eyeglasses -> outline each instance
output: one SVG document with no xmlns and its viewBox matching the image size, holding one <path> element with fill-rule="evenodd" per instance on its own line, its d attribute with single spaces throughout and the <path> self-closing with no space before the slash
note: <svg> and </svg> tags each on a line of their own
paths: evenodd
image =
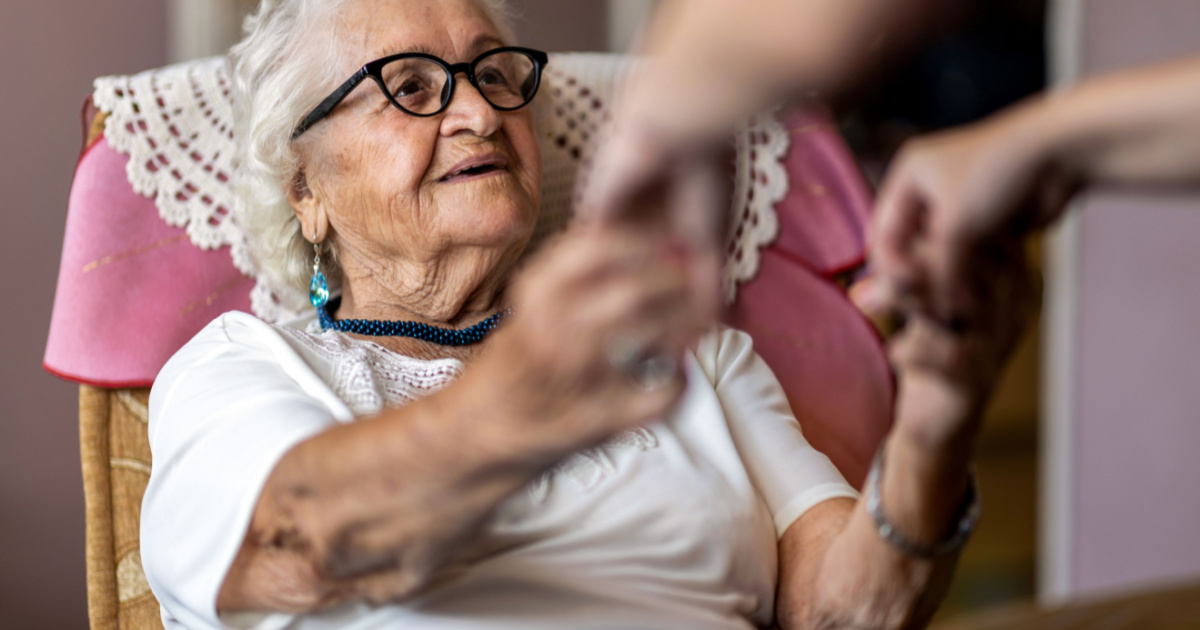
<svg viewBox="0 0 1200 630">
<path fill-rule="evenodd" d="M 364 80 L 371 77 L 394 106 L 413 116 L 430 117 L 442 113 L 451 102 L 455 89 L 455 75 L 465 73 L 468 80 L 492 107 L 500 111 L 510 111 L 522 108 L 534 98 L 539 88 L 542 70 L 548 62 L 548 53 L 520 47 L 502 47 L 485 52 L 468 63 L 450 64 L 435 56 L 423 53 L 403 53 L 383 58 L 366 64 L 307 115 L 293 133 L 291 139 L 295 140 L 317 123 L 326 117 Z"/>
</svg>

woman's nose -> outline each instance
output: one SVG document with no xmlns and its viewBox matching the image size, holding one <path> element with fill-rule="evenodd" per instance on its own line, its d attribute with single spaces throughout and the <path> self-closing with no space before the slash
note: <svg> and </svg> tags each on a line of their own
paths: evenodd
<svg viewBox="0 0 1200 630">
<path fill-rule="evenodd" d="M 441 127 L 442 134 L 448 136 L 463 131 L 468 131 L 480 137 L 489 137 L 498 131 L 502 123 L 501 114 L 487 101 L 473 84 L 464 79 L 456 82 L 454 93 L 444 115 Z"/>
</svg>

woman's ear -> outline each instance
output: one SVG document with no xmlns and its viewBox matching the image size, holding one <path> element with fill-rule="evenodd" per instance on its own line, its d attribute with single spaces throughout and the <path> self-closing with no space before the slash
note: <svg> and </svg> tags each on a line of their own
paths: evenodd
<svg viewBox="0 0 1200 630">
<path fill-rule="evenodd" d="M 324 241 L 328 228 L 328 220 L 322 204 L 317 199 L 309 185 L 306 172 L 301 168 L 286 188 L 286 197 L 301 225 L 304 237 L 312 242 L 317 243 Z"/>
</svg>

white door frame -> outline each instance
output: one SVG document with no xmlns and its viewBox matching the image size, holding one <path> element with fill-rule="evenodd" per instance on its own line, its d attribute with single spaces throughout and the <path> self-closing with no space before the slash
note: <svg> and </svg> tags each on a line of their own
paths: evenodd
<svg viewBox="0 0 1200 630">
<path fill-rule="evenodd" d="M 173 63 L 215 55 L 223 54 L 240 39 L 242 16 L 253 6 L 257 4 L 257 0 L 168 0 L 168 47 L 169 59 Z"/>
<path fill-rule="evenodd" d="M 626 52 L 640 35 L 643 24 L 655 5 L 655 0 L 608 0 L 608 47 L 610 51 L 619 52 Z"/>
<path fill-rule="evenodd" d="M 1051 604 L 1067 599 L 1073 591 L 1073 536 L 1074 472 L 1073 431 L 1077 409 L 1078 356 L 1079 288 L 1081 277 L 1082 215 L 1073 207 L 1045 239 L 1044 298 L 1040 415 L 1038 598 L 1044 603 Z M 1077 81 L 1083 73 L 1085 0 L 1052 0 L 1049 8 L 1048 49 L 1050 53 L 1050 72 L 1053 89 L 1060 89 Z"/>
</svg>

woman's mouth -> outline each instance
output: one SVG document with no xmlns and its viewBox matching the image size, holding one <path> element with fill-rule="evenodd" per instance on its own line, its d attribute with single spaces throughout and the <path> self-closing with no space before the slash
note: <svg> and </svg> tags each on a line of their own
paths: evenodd
<svg viewBox="0 0 1200 630">
<path fill-rule="evenodd" d="M 500 154 L 488 154 L 470 158 L 459 163 L 449 170 L 439 181 L 445 183 L 460 182 L 479 179 L 508 171 L 508 159 Z"/>
</svg>

